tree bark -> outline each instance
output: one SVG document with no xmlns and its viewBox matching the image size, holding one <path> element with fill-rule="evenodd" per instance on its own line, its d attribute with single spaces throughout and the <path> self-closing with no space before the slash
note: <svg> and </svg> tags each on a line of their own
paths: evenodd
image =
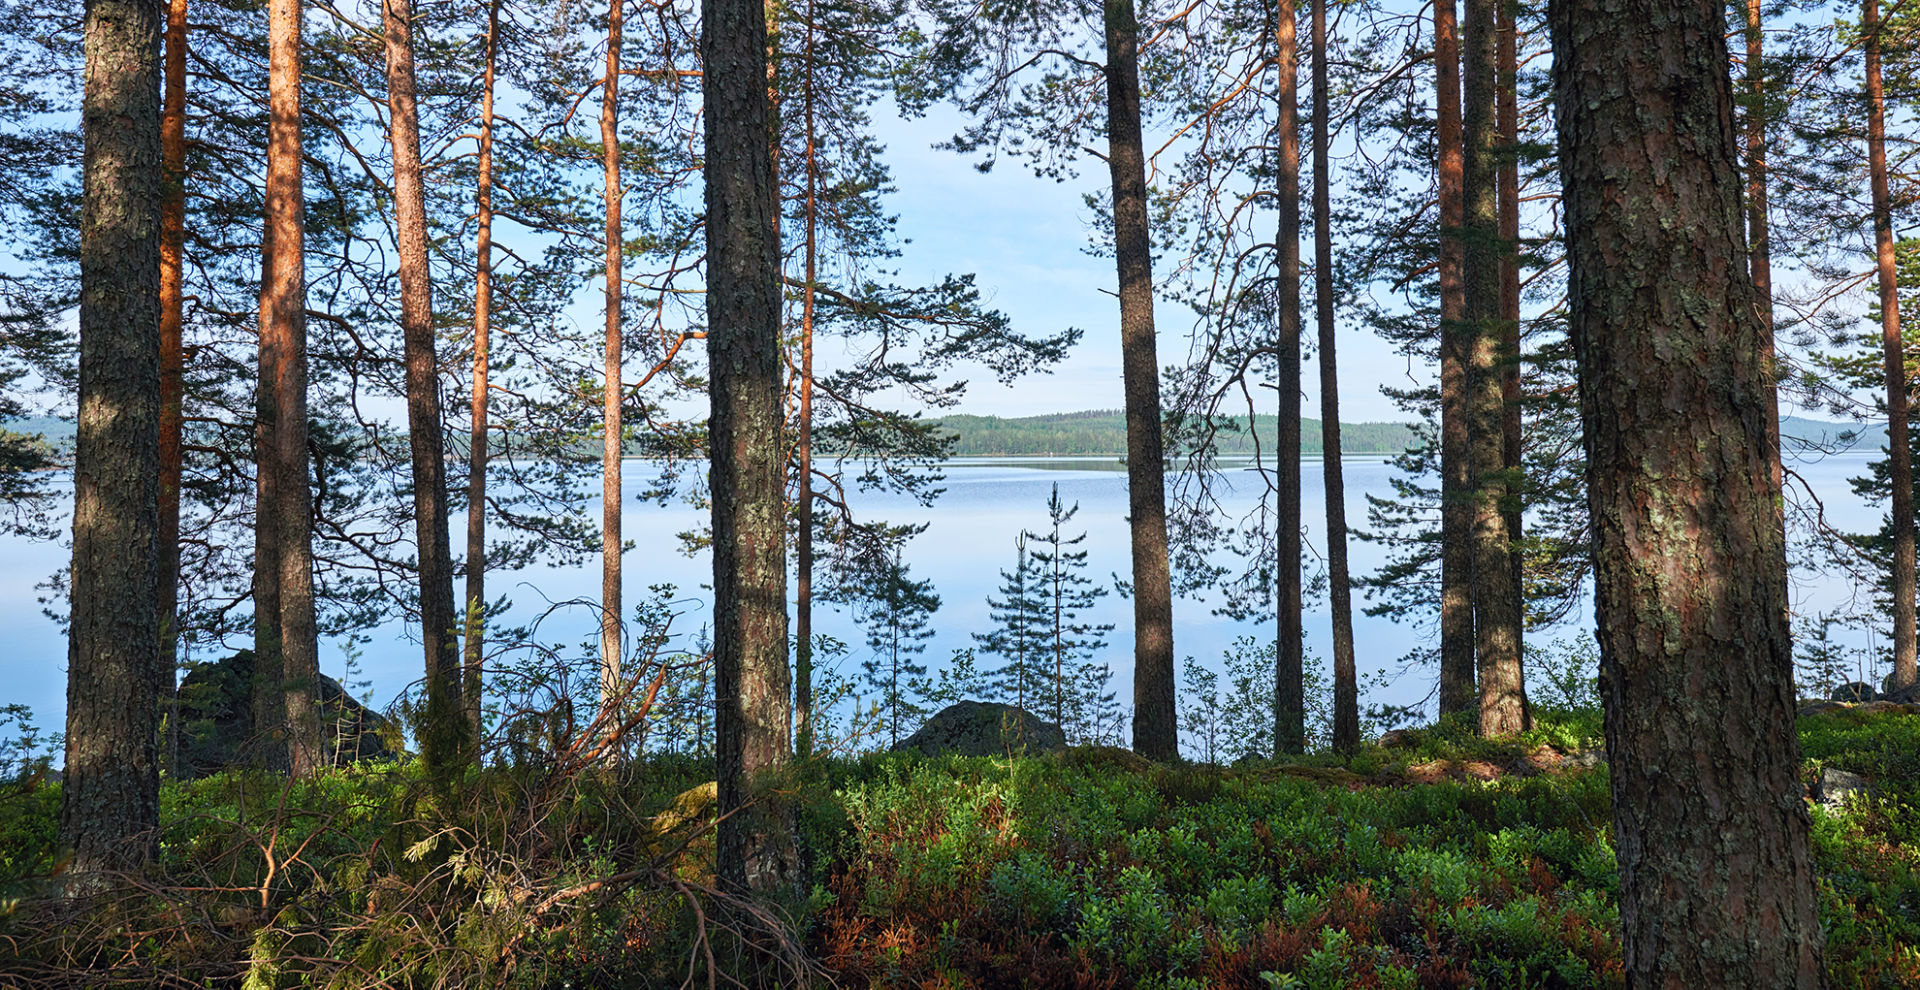
<svg viewBox="0 0 1920 990">
<path fill-rule="evenodd" d="M 623 235 L 621 211 L 622 199 L 618 129 L 618 91 L 624 0 L 609 0 L 608 47 L 600 120 L 603 162 L 604 203 L 605 295 L 602 480 L 603 494 L 601 657 L 601 703 L 610 705 L 618 695 L 622 679 L 622 504 L 622 369 Z"/>
<path fill-rule="evenodd" d="M 790 673 L 787 666 L 781 380 L 778 332 L 782 302 L 774 221 L 777 204 L 768 131 L 766 19 L 759 0 L 703 0 L 703 32 L 708 327 L 711 409 L 710 429 L 714 583 L 718 803 L 717 872 L 721 886 L 738 892 L 792 883 L 793 839 L 785 816 L 757 786 L 788 759 Z"/>
<path fill-rule="evenodd" d="M 1900 323 L 1898 290 L 1885 142 L 1885 102 L 1882 88 L 1880 26 L 1876 0 L 1862 0 L 1862 33 L 1867 87 L 1869 162 L 1889 425 L 1888 439 L 1893 551 L 1890 579 L 1893 620 L 1893 669 L 1890 682 L 1895 688 L 1913 684 L 1916 679 L 1916 576 L 1912 454 L 1909 433 L 1910 384 Z"/>
<path fill-rule="evenodd" d="M 164 762 L 170 772 L 176 765 L 179 734 L 177 697 L 180 492 L 183 465 L 182 454 L 184 353 L 183 348 L 184 298 L 183 288 L 185 185 L 185 128 L 187 0 L 169 0 L 164 31 L 163 94 L 161 124 L 162 201 L 160 216 L 160 407 L 157 436 L 160 462 L 159 514 L 161 663 L 160 684 L 168 699 Z"/>
<path fill-rule="evenodd" d="M 1139 83 L 1139 26 L 1132 0 L 1105 0 L 1104 16 L 1110 183 L 1112 192 L 1126 422 L 1129 505 L 1135 623 L 1133 750 L 1149 759 L 1168 760 L 1178 756 L 1170 580 L 1159 387 Z"/>
<path fill-rule="evenodd" d="M 1511 359 L 1503 352 L 1504 334 L 1501 324 L 1501 255 L 1497 190 L 1495 97 L 1498 69 L 1494 6 L 1500 0 L 1465 0 L 1463 181 L 1465 261 L 1464 274 L 1466 321 L 1471 339 L 1465 378 L 1473 515 L 1472 538 L 1472 584 L 1481 735 L 1512 735 L 1524 729 L 1520 659 L 1519 605 L 1511 579 L 1511 542 L 1503 509 L 1509 494 L 1505 458 L 1502 368 Z"/>
<path fill-rule="evenodd" d="M 1498 68 L 1496 102 L 1497 180 L 1499 219 L 1501 353 L 1505 356 L 1501 366 L 1503 463 L 1510 484 L 1503 515 L 1509 541 L 1508 570 L 1517 616 L 1516 629 L 1524 632 L 1526 601 L 1522 552 L 1524 465 L 1520 321 L 1519 184 L 1517 77 L 1517 5 L 1515 0 L 1496 0 L 1496 27 Z"/>
<path fill-rule="evenodd" d="M 394 198 L 409 429 L 426 675 L 426 723 L 420 737 L 430 776 L 443 783 L 458 765 L 471 759 L 471 739 L 461 698 L 462 671 L 456 636 L 459 627 L 453 604 L 451 554 L 438 369 L 435 347 L 415 78 L 410 0 L 384 0 L 383 11 L 391 145 L 394 165 Z"/>
<path fill-rule="evenodd" d="M 476 183 L 476 267 L 467 522 L 463 699 L 470 732 L 476 741 L 482 737 L 486 547 L 486 478 L 489 455 L 489 391 L 492 272 L 492 184 L 495 71 L 499 45 L 499 0 L 489 0 Z"/>
<path fill-rule="evenodd" d="M 1467 712 L 1475 708 L 1476 686 L 1472 585 L 1472 535 L 1473 515 L 1465 369 L 1472 336 L 1465 318 L 1463 220 L 1464 151 L 1462 146 L 1460 64 L 1454 0 L 1434 0 L 1434 16 L 1439 213 L 1441 465 L 1441 565 L 1439 713 Z"/>
<path fill-rule="evenodd" d="M 1771 257 L 1768 197 L 1767 120 L 1762 0 L 1747 0 L 1745 7 L 1746 85 L 1749 102 L 1745 114 L 1747 153 L 1747 215 L 1750 271 L 1756 290 L 1756 306 L 1766 333 L 1766 352 L 1772 361 L 1769 374 L 1775 386 L 1772 390 L 1767 436 L 1775 484 L 1783 484 L 1778 397 L 1778 363 L 1771 292 Z M 1780 506 L 1784 526 L 1784 505 Z"/>
<path fill-rule="evenodd" d="M 69 875 L 84 885 L 108 871 L 137 869 L 158 853 L 157 718 L 161 655 L 158 422 L 160 410 L 159 214 L 163 197 L 160 152 L 160 6 L 150 0 L 89 0 L 85 8 L 80 313 L 80 392 L 75 458 L 74 542 L 61 843 L 74 852 Z"/>
<path fill-rule="evenodd" d="M 1554 0 L 1549 8 L 1570 266 L 1569 300 L 1588 466 L 1606 741 L 1610 761 L 1627 983 L 1634 986 L 1818 987 L 1822 952 L 1794 717 L 1791 644 L 1786 619 L 1786 559 L 1766 443 L 1768 360 L 1747 264 L 1723 5 L 1711 0 Z"/>
<path fill-rule="evenodd" d="M 262 509 L 275 533 L 274 579 L 277 587 L 280 661 L 279 682 L 266 685 L 283 696 L 283 725 L 256 725 L 256 731 L 284 735 L 285 767 L 298 777 L 313 773 L 322 763 L 317 692 L 319 674 L 311 544 L 311 493 L 309 478 L 304 250 L 304 204 L 300 126 L 301 0 L 269 0 L 269 125 L 264 224 L 268 231 L 260 300 L 262 355 L 272 354 L 274 363 L 261 367 L 261 381 L 272 380 L 271 396 L 275 406 L 269 447 L 273 500 Z"/>
<path fill-rule="evenodd" d="M 812 707 L 813 703 L 812 583 L 815 562 L 813 490 L 811 486 L 812 454 L 813 340 L 818 270 L 818 169 L 816 141 L 816 114 L 814 26 L 816 18 L 810 5 L 806 26 L 807 53 L 803 113 L 807 139 L 804 184 L 804 205 L 806 221 L 803 264 L 806 287 L 803 291 L 800 336 L 801 358 L 799 376 L 796 438 L 797 514 L 794 717 L 796 726 L 796 749 L 803 758 L 811 756 L 813 745 Z"/>
<path fill-rule="evenodd" d="M 1275 752 L 1298 753 L 1305 750 L 1304 643 L 1301 560 L 1301 339 L 1299 238 L 1300 230 L 1298 87 L 1298 55 L 1295 0 L 1278 0 L 1274 9 L 1275 72 L 1277 76 L 1276 195 L 1279 217 L 1276 238 L 1276 295 L 1278 326 L 1274 345 L 1279 406 L 1276 427 L 1276 600 L 1277 634 L 1275 694 Z"/>
<path fill-rule="evenodd" d="M 1347 530 L 1339 412 L 1330 202 L 1328 41 L 1326 19 L 1327 0 L 1313 0 L 1313 135 L 1312 164 L 1314 175 L 1315 289 L 1321 405 L 1324 490 L 1326 507 L 1328 571 L 1334 665 L 1332 746 L 1337 753 L 1353 753 L 1360 743 L 1357 679 L 1347 547 Z"/>
</svg>

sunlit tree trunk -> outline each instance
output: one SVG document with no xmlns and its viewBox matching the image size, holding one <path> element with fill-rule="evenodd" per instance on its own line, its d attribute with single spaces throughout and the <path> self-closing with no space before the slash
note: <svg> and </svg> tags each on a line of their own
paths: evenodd
<svg viewBox="0 0 1920 990">
<path fill-rule="evenodd" d="M 1151 759 L 1166 760 L 1178 756 L 1171 599 L 1159 388 L 1139 76 L 1139 26 L 1133 0 L 1105 0 L 1107 130 L 1120 310 L 1121 353 L 1126 422 L 1129 511 L 1134 599 L 1135 656 L 1133 750 Z"/>
<path fill-rule="evenodd" d="M 1885 141 L 1885 103 L 1882 85 L 1880 23 L 1876 0 L 1862 0 L 1862 30 L 1868 103 L 1869 162 L 1888 411 L 1889 483 L 1891 487 L 1892 571 L 1890 577 L 1893 619 L 1893 668 L 1891 682 L 1897 688 L 1916 681 L 1916 574 L 1912 460 L 1909 433 L 1910 387 L 1900 323 L 1898 289 Z"/>
<path fill-rule="evenodd" d="M 256 563 L 269 571 L 278 597 L 278 614 L 263 613 L 255 621 L 279 622 L 279 680 L 261 682 L 264 689 L 279 696 L 280 722 L 254 726 L 276 748 L 285 747 L 284 767 L 297 776 L 312 773 L 322 761 L 317 694 L 319 671 L 311 544 L 311 494 L 308 465 L 303 169 L 300 132 L 301 0 L 269 0 L 269 121 L 265 201 L 263 271 L 260 299 L 261 383 L 271 382 L 272 421 L 263 456 L 263 473 L 271 473 L 271 499 L 261 507 L 262 525 L 274 531 L 274 558 Z"/>
<path fill-rule="evenodd" d="M 812 704 L 813 700 L 812 581 L 815 562 L 812 476 L 813 372 L 813 344 L 818 268 L 818 171 L 816 140 L 816 119 L 814 11 L 810 5 L 806 26 L 807 53 L 803 114 L 807 140 L 804 183 L 805 209 L 804 278 L 800 340 L 801 357 L 799 373 L 796 449 L 797 515 L 794 714 L 797 750 L 802 757 L 811 756 L 813 744 Z"/>
<path fill-rule="evenodd" d="M 1570 326 L 1578 368 L 1593 553 L 1626 983 L 1631 987 L 1820 987 L 1822 945 L 1795 718 L 1792 650 L 1786 618 L 1786 554 L 1766 440 L 1770 362 L 1748 270 L 1723 4 L 1713 0 L 1552 0 L 1549 10 L 1568 246 Z"/>
<path fill-rule="evenodd" d="M 83 43 L 86 63 L 82 108 L 84 201 L 80 220 L 79 401 L 75 457 L 74 532 L 68 664 L 68 688 L 60 840 L 72 853 L 67 876 L 82 885 L 106 872 L 136 869 L 158 852 L 157 714 L 160 671 L 159 422 L 159 218 L 163 196 L 160 151 L 160 9 L 151 0 L 88 0 Z"/>
<path fill-rule="evenodd" d="M 1496 157 L 1496 98 L 1498 71 L 1495 6 L 1502 0 L 1466 0 L 1463 81 L 1464 168 L 1465 314 L 1471 341 L 1465 376 L 1473 510 L 1472 592 L 1479 699 L 1479 730 L 1485 736 L 1511 735 L 1525 727 L 1520 666 L 1520 609 L 1511 578 L 1511 543 L 1503 510 L 1508 494 L 1504 437 L 1503 344 L 1505 336 L 1501 327 L 1501 264 Z"/>
<path fill-rule="evenodd" d="M 384 0 L 385 49 L 391 145 L 394 165 L 394 198 L 409 431 L 420 584 L 422 633 L 426 660 L 426 722 L 421 735 L 423 755 L 434 778 L 444 781 L 458 764 L 469 759 L 471 738 L 461 698 L 462 678 L 454 603 L 439 383 L 435 346 L 415 77 L 411 3 L 407 0 Z"/>
<path fill-rule="evenodd" d="M 476 183 L 476 266 L 466 554 L 466 598 L 462 696 L 473 739 L 481 739 L 484 672 L 484 631 L 486 552 L 486 477 L 489 455 L 488 421 L 489 411 L 488 377 L 490 360 L 492 272 L 492 185 L 495 72 L 499 43 L 499 0 L 489 0 Z"/>
<path fill-rule="evenodd" d="M 158 543 L 160 554 L 161 689 L 169 698 L 164 762 L 170 770 L 176 767 L 179 734 L 176 677 L 178 670 L 178 622 L 180 495 L 182 459 L 184 353 L 183 348 L 184 299 L 183 286 L 185 192 L 186 0 L 169 0 L 165 28 L 161 138 L 163 193 L 160 220 L 160 395 L 159 436 L 160 478 Z"/>
<path fill-rule="evenodd" d="M 1453 0 L 1434 0 L 1434 17 L 1439 213 L 1441 464 L 1441 566 L 1439 711 L 1443 714 L 1470 711 L 1477 705 L 1472 592 L 1472 521 L 1470 449 L 1466 400 L 1466 366 L 1471 337 L 1465 315 L 1463 226 L 1464 220 L 1460 69 L 1457 26 Z"/>
<path fill-rule="evenodd" d="M 603 81 L 600 123 L 603 160 L 604 205 L 605 297 L 602 492 L 603 531 L 602 540 L 601 687 L 603 704 L 611 704 L 618 694 L 622 677 L 622 519 L 623 498 L 621 472 L 622 440 L 622 365 L 623 238 L 621 208 L 622 198 L 618 128 L 618 93 L 624 0 L 609 0 L 609 12 L 606 73 Z"/>
<path fill-rule="evenodd" d="M 703 0 L 702 48 L 704 95 L 708 335 L 711 407 L 710 433 L 714 585 L 714 638 L 718 796 L 717 874 L 722 887 L 736 891 L 786 886 L 794 880 L 793 838 L 788 818 L 758 786 L 787 759 L 790 718 L 785 585 L 783 451 L 779 329 L 781 296 L 767 94 L 767 24 L 760 0 Z"/>
</svg>

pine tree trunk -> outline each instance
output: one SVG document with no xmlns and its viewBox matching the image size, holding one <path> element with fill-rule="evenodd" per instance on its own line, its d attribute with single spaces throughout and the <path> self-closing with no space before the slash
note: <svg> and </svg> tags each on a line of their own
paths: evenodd
<svg viewBox="0 0 1920 990">
<path fill-rule="evenodd" d="M 1900 324 L 1898 289 L 1885 143 L 1884 102 L 1881 73 L 1880 26 L 1876 0 L 1862 0 L 1862 25 L 1869 121 L 1869 159 L 1889 423 L 1888 439 L 1893 551 L 1890 584 L 1893 619 L 1893 668 L 1890 685 L 1899 688 L 1916 682 L 1916 576 L 1912 454 L 1909 433 L 1910 385 Z"/>
<path fill-rule="evenodd" d="M 600 123 L 603 159 L 604 204 L 605 298 L 602 482 L 603 494 L 601 653 L 601 693 L 603 706 L 617 698 L 622 678 L 622 518 L 623 497 L 621 473 L 622 439 L 622 368 L 623 236 L 621 210 L 622 197 L 618 129 L 618 91 L 624 0 L 609 0 L 607 69 L 603 84 Z"/>
<path fill-rule="evenodd" d="M 276 534 L 280 675 L 278 690 L 283 693 L 284 725 L 256 727 L 256 731 L 283 732 L 288 772 L 305 777 L 322 764 L 317 694 L 319 671 L 311 544 L 311 491 L 309 484 L 304 248 L 304 203 L 300 130 L 301 0 L 269 0 L 270 106 L 264 223 L 270 231 L 260 298 L 260 330 L 263 341 L 272 336 L 274 365 L 261 368 L 262 381 L 272 378 L 275 409 L 268 456 L 272 466 L 274 499 L 265 508 Z"/>
<path fill-rule="evenodd" d="M 794 713 L 797 752 L 804 758 L 812 755 L 813 743 L 812 707 L 813 699 L 812 582 L 815 560 L 812 476 L 813 380 L 813 341 L 818 271 L 818 167 L 816 141 L 816 112 L 814 26 L 816 18 L 810 4 L 806 27 L 807 54 L 803 113 L 807 139 L 805 170 L 805 201 L 804 288 L 800 340 L 801 355 L 798 388 L 798 409 L 796 433 L 797 515 Z"/>
<path fill-rule="evenodd" d="M 1170 580 L 1156 339 L 1139 84 L 1139 28 L 1132 0 L 1105 0 L 1106 69 L 1109 157 L 1120 309 L 1122 364 L 1127 437 L 1127 460 L 1135 624 L 1134 751 L 1150 759 L 1169 760 L 1178 756 Z"/>
<path fill-rule="evenodd" d="M 158 546 L 160 551 L 161 690 L 167 695 L 167 739 L 163 741 L 165 765 L 170 773 L 176 767 L 179 735 L 177 694 L 180 495 L 183 464 L 182 455 L 184 354 L 183 347 L 184 300 L 183 285 L 185 188 L 186 0 L 170 0 L 166 14 L 161 128 L 162 200 L 160 218 L 160 409 L 158 427 L 160 469 Z"/>
<path fill-rule="evenodd" d="M 1465 260 L 1464 273 L 1466 320 L 1471 338 L 1465 377 L 1473 516 L 1472 539 L 1472 584 L 1481 735 L 1512 735 L 1525 728 L 1520 667 L 1519 604 L 1511 581 L 1510 544 L 1503 507 L 1508 494 L 1505 468 L 1503 366 L 1508 359 L 1502 352 L 1499 222 L 1497 192 L 1495 96 L 1498 69 L 1494 6 L 1501 0 L 1465 0 L 1463 183 Z"/>
<path fill-rule="evenodd" d="M 1713 2 L 1553 0 L 1550 17 L 1570 269 L 1569 296 L 1588 469 L 1601 666 L 1628 986 L 1813 988 L 1822 984 L 1821 947 L 1793 698 L 1792 651 L 1786 619 L 1786 557 L 1766 443 L 1768 360 L 1747 263 L 1723 5 Z"/>
<path fill-rule="evenodd" d="M 1275 70 L 1277 75 L 1276 196 L 1279 218 L 1276 240 L 1276 296 L 1278 324 L 1275 344 L 1278 399 L 1276 439 L 1276 594 L 1277 638 L 1275 694 L 1275 752 L 1298 753 L 1305 750 L 1304 645 L 1301 528 L 1302 521 L 1300 468 L 1301 426 L 1300 201 L 1299 186 L 1298 55 L 1295 0 L 1278 0 L 1274 9 Z"/>
<path fill-rule="evenodd" d="M 713 543 L 718 801 L 717 873 L 721 887 L 740 892 L 788 885 L 793 879 L 793 843 L 789 818 L 758 785 L 788 757 L 789 681 L 785 600 L 785 530 L 779 330 L 781 299 L 767 92 L 767 23 L 759 0 L 703 0 L 703 32 L 708 328 L 711 407 L 710 433 Z"/>
<path fill-rule="evenodd" d="M 1463 225 L 1464 151 L 1462 147 L 1460 65 L 1454 0 L 1434 0 L 1434 14 L 1439 213 L 1441 465 L 1441 566 L 1439 711 L 1442 715 L 1473 710 L 1476 704 L 1472 554 L 1473 513 L 1465 369 L 1472 336 L 1465 317 Z"/>
<path fill-rule="evenodd" d="M 1330 198 L 1328 65 L 1329 49 L 1326 21 L 1326 0 L 1313 0 L 1313 146 L 1316 315 L 1317 319 L 1329 587 L 1334 665 L 1332 745 L 1336 752 L 1353 753 L 1360 742 L 1357 679 L 1347 547 L 1347 533 L 1338 394 Z"/>
<path fill-rule="evenodd" d="M 1517 12 L 1515 0 L 1496 0 L 1496 20 L 1498 71 L 1496 100 L 1498 209 L 1499 213 L 1501 366 L 1503 463 L 1510 484 L 1503 515 L 1509 541 L 1508 568 L 1517 613 L 1516 630 L 1524 630 L 1526 595 L 1520 542 L 1523 536 L 1522 490 L 1524 478 L 1520 320 L 1519 183 L 1517 77 Z"/>
<path fill-rule="evenodd" d="M 421 628 L 426 660 L 426 723 L 421 734 L 423 756 L 435 781 L 444 781 L 457 765 L 470 759 L 470 737 L 461 696 L 462 672 L 456 637 L 459 626 L 453 605 L 451 556 L 438 369 L 435 347 L 415 78 L 410 0 L 384 0 L 385 51 L 394 182 L 395 227 L 398 252 L 408 416 L 421 597 Z"/>
<path fill-rule="evenodd" d="M 476 268 L 467 523 L 463 700 L 470 731 L 476 741 L 482 737 L 486 547 L 486 478 L 489 455 L 488 429 L 492 272 L 492 184 L 495 72 L 499 43 L 499 0 L 489 0 L 476 183 Z"/>
<path fill-rule="evenodd" d="M 1778 404 L 1778 367 L 1771 285 L 1771 257 L 1768 194 L 1766 85 L 1764 69 L 1764 45 L 1762 0 L 1746 0 L 1745 9 L 1746 64 L 1745 75 L 1748 103 L 1745 116 L 1747 185 L 1747 216 L 1750 268 L 1757 295 L 1757 306 L 1766 334 L 1767 354 L 1775 360 L 1769 377 L 1776 385 L 1771 394 L 1768 430 L 1768 445 L 1776 484 L 1784 484 Z"/>
<path fill-rule="evenodd" d="M 163 197 L 160 152 L 160 6 L 147 0 L 88 0 L 85 15 L 84 147 L 80 263 L 80 387 L 75 459 L 74 532 L 65 752 L 60 840 L 73 854 L 68 874 L 81 884 L 108 871 L 135 869 L 157 854 L 158 800 L 157 725 L 160 667 L 159 424 L 159 214 Z"/>
</svg>

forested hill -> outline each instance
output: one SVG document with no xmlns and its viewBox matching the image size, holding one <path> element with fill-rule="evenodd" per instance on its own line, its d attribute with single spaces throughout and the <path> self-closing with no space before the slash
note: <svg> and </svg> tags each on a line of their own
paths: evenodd
<svg viewBox="0 0 1920 990">
<path fill-rule="evenodd" d="M 1124 416 L 1120 410 L 1097 410 L 1016 418 L 989 416 L 957 415 L 942 417 L 940 423 L 958 436 L 954 453 L 961 456 L 1068 455 L 1122 455 L 1126 449 Z M 1350 453 L 1399 453 L 1413 440 L 1413 427 L 1398 423 L 1350 423 L 1342 426 L 1343 451 Z M 1240 433 L 1221 434 L 1219 447 L 1223 453 L 1253 453 L 1254 442 L 1242 419 Z M 1303 419 L 1301 451 L 1308 454 L 1321 454 L 1322 446 L 1319 420 Z M 1276 433 L 1276 417 L 1261 415 L 1256 422 L 1265 448 L 1271 451 Z"/>
</svg>

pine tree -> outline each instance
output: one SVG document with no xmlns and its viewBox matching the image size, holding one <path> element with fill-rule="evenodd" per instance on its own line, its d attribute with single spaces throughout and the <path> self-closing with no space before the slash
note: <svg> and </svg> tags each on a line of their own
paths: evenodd
<svg viewBox="0 0 1920 990">
<path fill-rule="evenodd" d="M 1044 696 L 1046 675 L 1042 668 L 1045 656 L 1047 631 L 1050 618 L 1043 590 L 1044 575 L 1027 548 L 1027 535 L 1016 537 L 1016 565 L 1014 571 L 1001 571 L 1000 597 L 987 599 L 995 629 L 972 635 L 982 651 L 1005 661 L 993 674 L 989 687 L 992 695 L 1025 710 Z"/>
<path fill-rule="evenodd" d="M 865 682 L 878 693 L 880 709 L 888 731 L 890 746 L 900 743 L 903 730 L 927 715 L 927 709 L 916 703 L 915 683 L 927 673 L 926 666 L 913 660 L 926 650 L 926 642 L 933 634 L 929 620 L 941 603 L 930 582 L 911 579 L 908 567 L 897 552 L 882 570 L 867 576 L 866 585 L 858 590 L 856 613 L 867 632 L 866 644 L 873 656 L 861 664 Z"/>
<path fill-rule="evenodd" d="M 1022 538 L 1031 549 L 1032 569 L 1038 573 L 1044 616 L 1043 628 L 1045 660 L 1041 676 L 1051 682 L 1040 700 L 1054 723 L 1069 731 L 1069 738 L 1085 738 L 1091 729 L 1096 698 L 1081 690 L 1087 679 L 1083 669 L 1106 644 L 1106 634 L 1113 629 L 1112 624 L 1093 624 L 1082 618 L 1108 592 L 1083 574 L 1087 565 L 1088 551 L 1071 549 L 1085 543 L 1086 532 L 1067 538 L 1063 528 L 1076 514 L 1080 505 L 1064 506 L 1056 482 L 1048 499 L 1049 528 L 1043 532 L 1025 531 Z"/>
</svg>

